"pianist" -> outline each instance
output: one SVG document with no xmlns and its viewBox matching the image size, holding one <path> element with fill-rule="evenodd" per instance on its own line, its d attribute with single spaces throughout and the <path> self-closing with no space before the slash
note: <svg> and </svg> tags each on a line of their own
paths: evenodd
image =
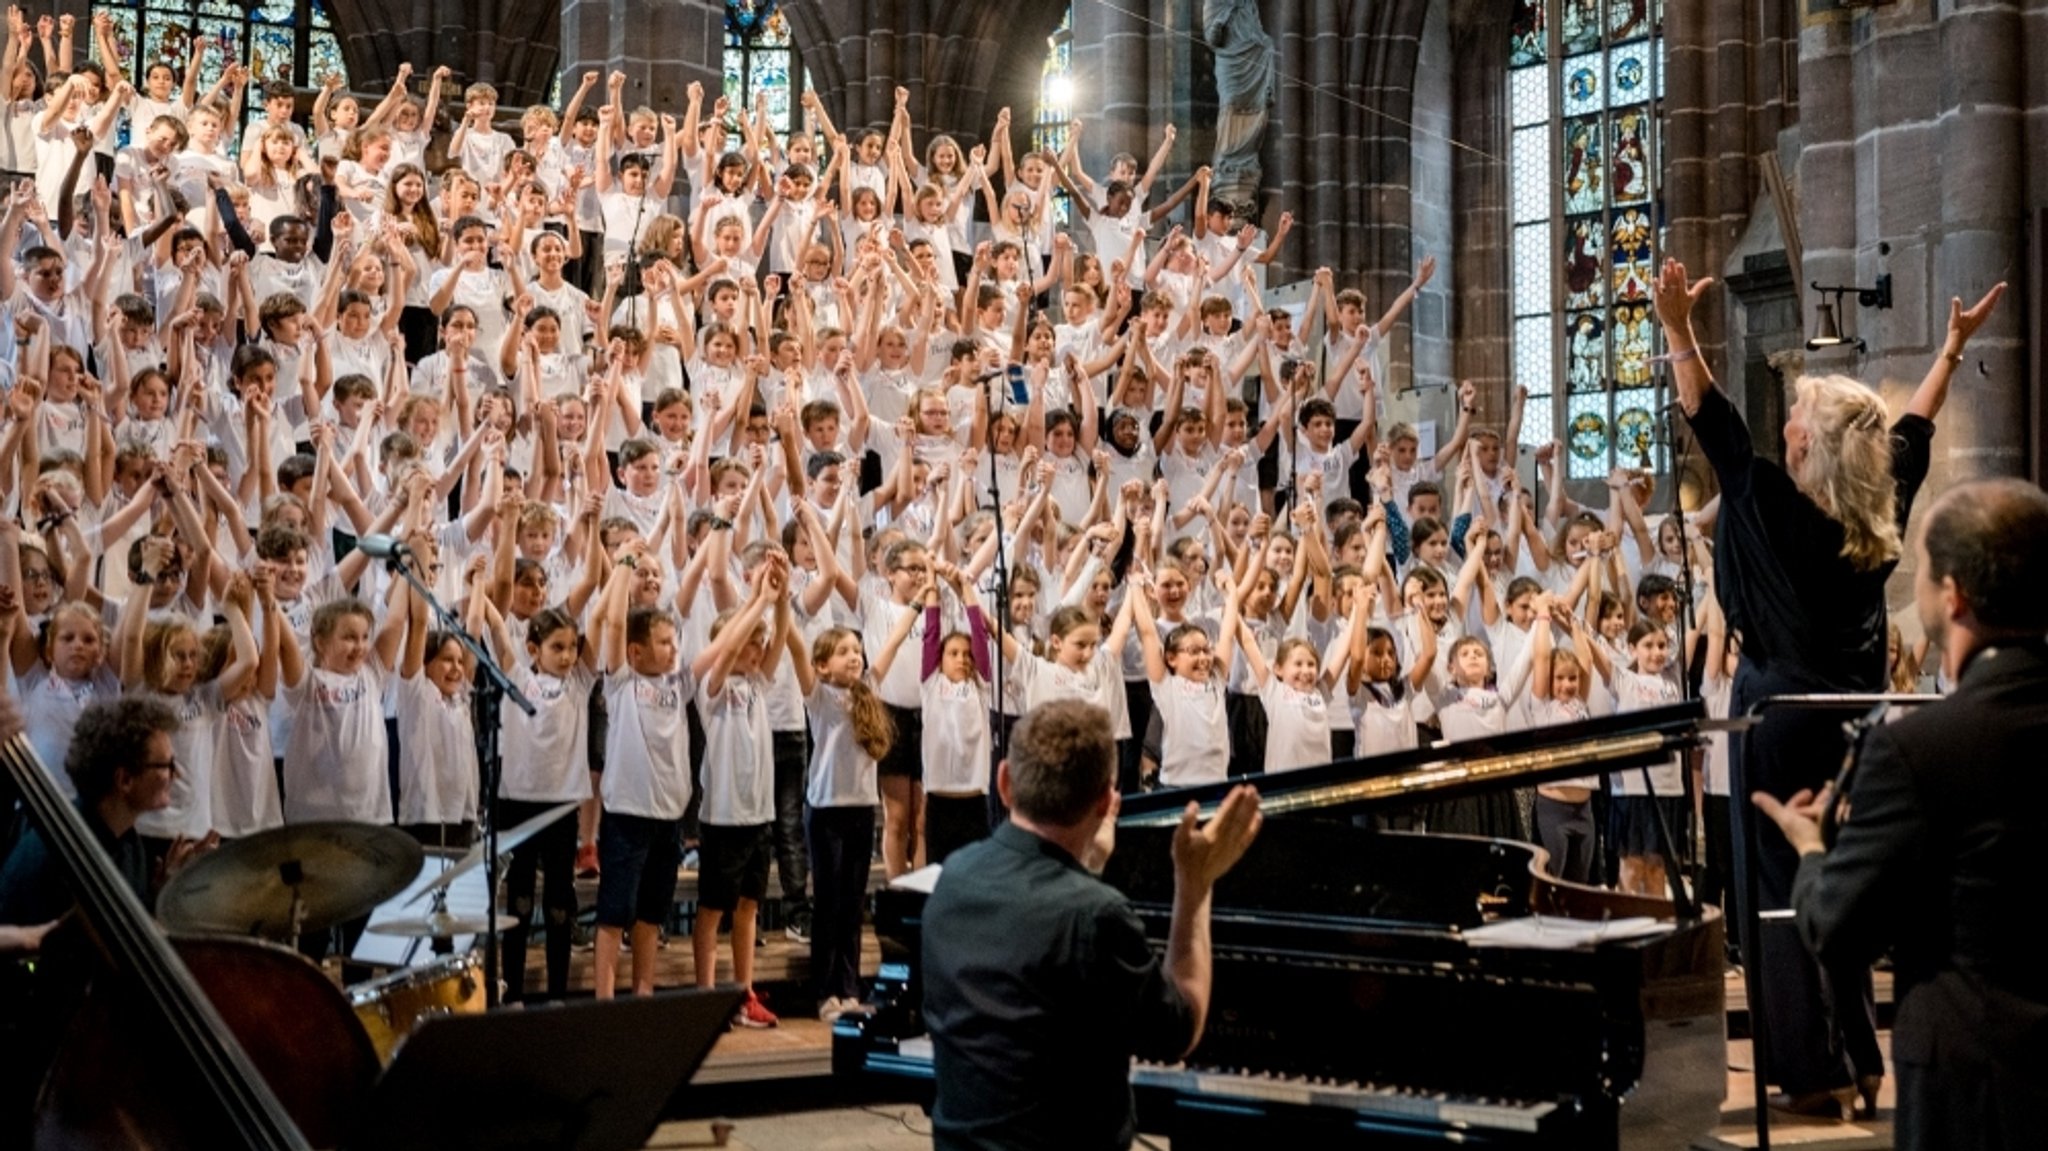
<svg viewBox="0 0 2048 1151">
<path fill-rule="evenodd" d="M 1209 909 L 1212 886 L 1240 858 L 1260 827 L 1257 792 L 1237 787 L 1208 824 L 1197 829 L 1191 809 L 1174 838 L 1175 895 L 1169 941 L 1163 961 L 1148 946 L 1141 924 L 1121 894 L 1095 877 L 1113 849 L 1117 804 L 1115 739 L 1107 713 L 1091 705 L 1066 700 L 1036 707 L 1017 725 L 996 782 L 1011 817 L 990 838 L 950 855 L 923 916 L 924 1011 L 933 1043 L 937 1090 L 932 1116 L 937 1151 L 1128 1148 L 1136 1134 L 1129 1077 L 1132 1056 L 1173 1062 L 1191 1050 L 1202 1033 L 1210 991 Z"/>
<path fill-rule="evenodd" d="M 1894 950 L 1898 998 L 1892 1049 L 1899 1076 L 1896 1136 L 1898 1151 L 1995 1151 L 2040 1146 L 2048 1106 L 2048 975 L 2030 914 L 2048 880 L 2041 844 L 2048 835 L 2048 780 L 2038 751 L 2048 731 L 2048 602 L 2040 594 L 2048 575 L 2048 494 L 2018 479 L 1958 485 L 1929 508 L 1916 551 L 1915 606 L 1957 689 L 1946 699 L 1871 730 L 1849 778 L 1837 840 L 1824 848 L 1818 818 L 1830 799 L 1801 793 L 1786 804 L 1759 790 L 1753 801 L 1776 821 L 1801 859 L 1792 893 L 1798 927 L 1822 961 L 1867 965 L 1889 946 Z"/>
</svg>

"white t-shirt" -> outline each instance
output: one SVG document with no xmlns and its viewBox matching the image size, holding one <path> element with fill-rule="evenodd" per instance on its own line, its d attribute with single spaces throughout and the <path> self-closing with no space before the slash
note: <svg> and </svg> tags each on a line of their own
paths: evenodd
<svg viewBox="0 0 2048 1151">
<path fill-rule="evenodd" d="M 849 689 L 836 687 L 819 680 L 805 702 L 812 745 L 805 802 L 812 807 L 872 807 L 878 802 L 876 762 L 861 746 L 855 736 L 848 707 Z"/>
<path fill-rule="evenodd" d="M 1155 711 L 1161 720 L 1160 782 L 1173 787 L 1220 782 L 1227 778 L 1230 756 L 1230 742 L 1222 684 L 1214 674 L 1205 682 L 1198 682 L 1170 673 L 1163 680 L 1150 684 Z"/>
<path fill-rule="evenodd" d="M 1105 644 L 1098 647 L 1090 663 L 1077 671 L 1020 649 L 1010 668 L 1023 695 L 1027 712 L 1045 703 L 1060 700 L 1079 700 L 1102 708 L 1110 714 L 1116 739 L 1130 738 L 1131 733 L 1121 668 L 1117 658 Z"/>
<path fill-rule="evenodd" d="M 168 807 L 138 814 L 135 827 L 141 835 L 165 838 L 203 839 L 214 827 L 212 804 L 218 732 L 222 711 L 221 695 L 216 683 L 201 683 L 180 697 L 144 690 L 133 694 L 168 706 L 179 717 L 180 727 L 170 738 L 179 769 L 172 775 Z"/>
<path fill-rule="evenodd" d="M 529 802 L 572 802 L 589 798 L 588 731 L 589 697 L 596 678 L 580 662 L 564 677 L 556 677 L 529 666 L 521 670 L 517 683 L 523 693 L 535 704 L 536 712 L 531 718 L 514 706 L 502 709 L 502 736 L 503 762 L 500 792 L 505 798 Z"/>
<path fill-rule="evenodd" d="M 608 811 L 654 819 L 681 820 L 691 799 L 689 736 L 686 707 L 696 686 L 687 668 L 652 677 L 623 667 L 606 677 L 605 695 L 609 717 L 605 770 L 601 778 L 604 807 Z M 704 767 L 708 775 L 712 769 L 708 756 Z"/>
<path fill-rule="evenodd" d="M 989 722 L 990 690 L 974 677 L 955 683 L 936 670 L 921 685 L 924 788 L 928 794 L 960 796 L 986 793 L 990 785 L 991 741 Z"/>
<path fill-rule="evenodd" d="M 228 704 L 218 724 L 219 748 L 213 775 L 212 811 L 214 827 L 225 839 L 243 837 L 284 824 L 269 715 L 271 700 L 250 694 Z"/>
<path fill-rule="evenodd" d="M 1681 701 L 1679 688 L 1663 675 L 1647 675 L 1616 666 L 1614 670 L 1613 691 L 1617 713 L 1641 710 Z M 1677 756 L 1648 768 L 1649 787 L 1658 798 L 1681 797 L 1684 787 L 1683 774 Z M 1621 796 L 1644 796 L 1652 793 L 1645 790 L 1643 770 L 1610 773 L 1609 780 L 1613 794 Z"/>
<path fill-rule="evenodd" d="M 478 817 L 479 773 L 470 693 L 465 689 L 448 696 L 421 674 L 398 681 L 396 707 L 401 753 L 399 817 L 400 824 L 458 824 L 473 821 Z"/>
<path fill-rule="evenodd" d="M 706 749 L 702 769 L 703 797 L 699 815 L 703 823 L 719 826 L 753 826 L 771 823 L 774 818 L 772 739 L 765 700 L 766 678 L 729 674 L 717 695 L 701 684 L 697 690 L 697 701 L 705 732 Z"/>
<path fill-rule="evenodd" d="M 1300 691 L 1287 684 L 1275 674 L 1268 677 L 1258 694 L 1266 713 L 1267 726 L 1265 772 L 1273 773 L 1329 763 L 1332 757 L 1327 701 L 1319 689 Z"/>
<path fill-rule="evenodd" d="M 295 718 L 284 751 L 284 813 L 288 824 L 334 819 L 387 825 L 393 822 L 387 770 L 388 753 L 382 703 L 386 673 L 373 656 L 349 675 L 309 666 L 299 684 L 285 689 L 285 699 Z"/>
<path fill-rule="evenodd" d="M 91 703 L 120 696 L 120 683 L 104 666 L 84 680 L 72 680 L 55 674 L 39 660 L 10 689 L 18 702 L 29 741 L 46 768 L 52 773 L 67 798 L 75 798 L 77 792 L 64 766 L 79 716 Z"/>
</svg>

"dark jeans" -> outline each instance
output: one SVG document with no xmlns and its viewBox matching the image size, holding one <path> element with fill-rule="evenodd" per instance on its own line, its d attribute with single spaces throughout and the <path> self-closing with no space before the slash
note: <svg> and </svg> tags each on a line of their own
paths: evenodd
<svg viewBox="0 0 2048 1151">
<path fill-rule="evenodd" d="M 786 912 L 804 907 L 808 874 L 804 826 L 804 817 L 808 748 L 808 731 L 778 731 L 772 733 L 775 815 L 772 836 L 781 894 Z"/>
<path fill-rule="evenodd" d="M 561 999 L 566 993 L 577 898 L 574 885 L 574 867 L 577 844 L 577 823 L 573 815 L 566 815 L 545 827 L 540 833 L 512 850 L 506 874 L 506 911 L 515 922 L 501 934 L 501 970 L 505 1002 L 523 1001 L 528 939 L 533 914 L 536 872 L 541 880 L 541 905 L 544 915 L 547 997 Z M 501 799 L 496 804 L 497 827 L 515 827 L 557 805 L 551 803 Z"/>
<path fill-rule="evenodd" d="M 867 884 L 874 848 L 876 815 L 873 806 L 807 808 L 803 816 L 815 890 L 810 949 L 810 960 L 817 998 L 862 998 L 859 968 L 862 926 Z"/>
</svg>

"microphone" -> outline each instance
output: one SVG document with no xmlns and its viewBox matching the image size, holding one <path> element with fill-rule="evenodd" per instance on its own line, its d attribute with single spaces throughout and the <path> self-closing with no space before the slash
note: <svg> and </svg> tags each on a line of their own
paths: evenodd
<svg viewBox="0 0 2048 1151">
<path fill-rule="evenodd" d="M 412 550 L 402 541 L 389 534 L 367 534 L 358 538 L 355 549 L 373 559 L 380 559 L 395 562 L 412 554 Z"/>
</svg>

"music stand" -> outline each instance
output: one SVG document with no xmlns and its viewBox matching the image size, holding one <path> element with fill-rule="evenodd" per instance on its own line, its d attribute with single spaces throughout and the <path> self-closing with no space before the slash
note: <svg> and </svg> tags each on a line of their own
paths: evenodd
<svg viewBox="0 0 2048 1151">
<path fill-rule="evenodd" d="M 670 1098 L 687 1082 L 726 1028 L 741 998 L 738 990 L 718 989 L 433 1019 L 411 1034 L 374 1088 L 361 1126 L 343 1143 L 344 1148 L 384 1151 L 629 1151 L 643 1147 L 658 1125 Z"/>
</svg>

